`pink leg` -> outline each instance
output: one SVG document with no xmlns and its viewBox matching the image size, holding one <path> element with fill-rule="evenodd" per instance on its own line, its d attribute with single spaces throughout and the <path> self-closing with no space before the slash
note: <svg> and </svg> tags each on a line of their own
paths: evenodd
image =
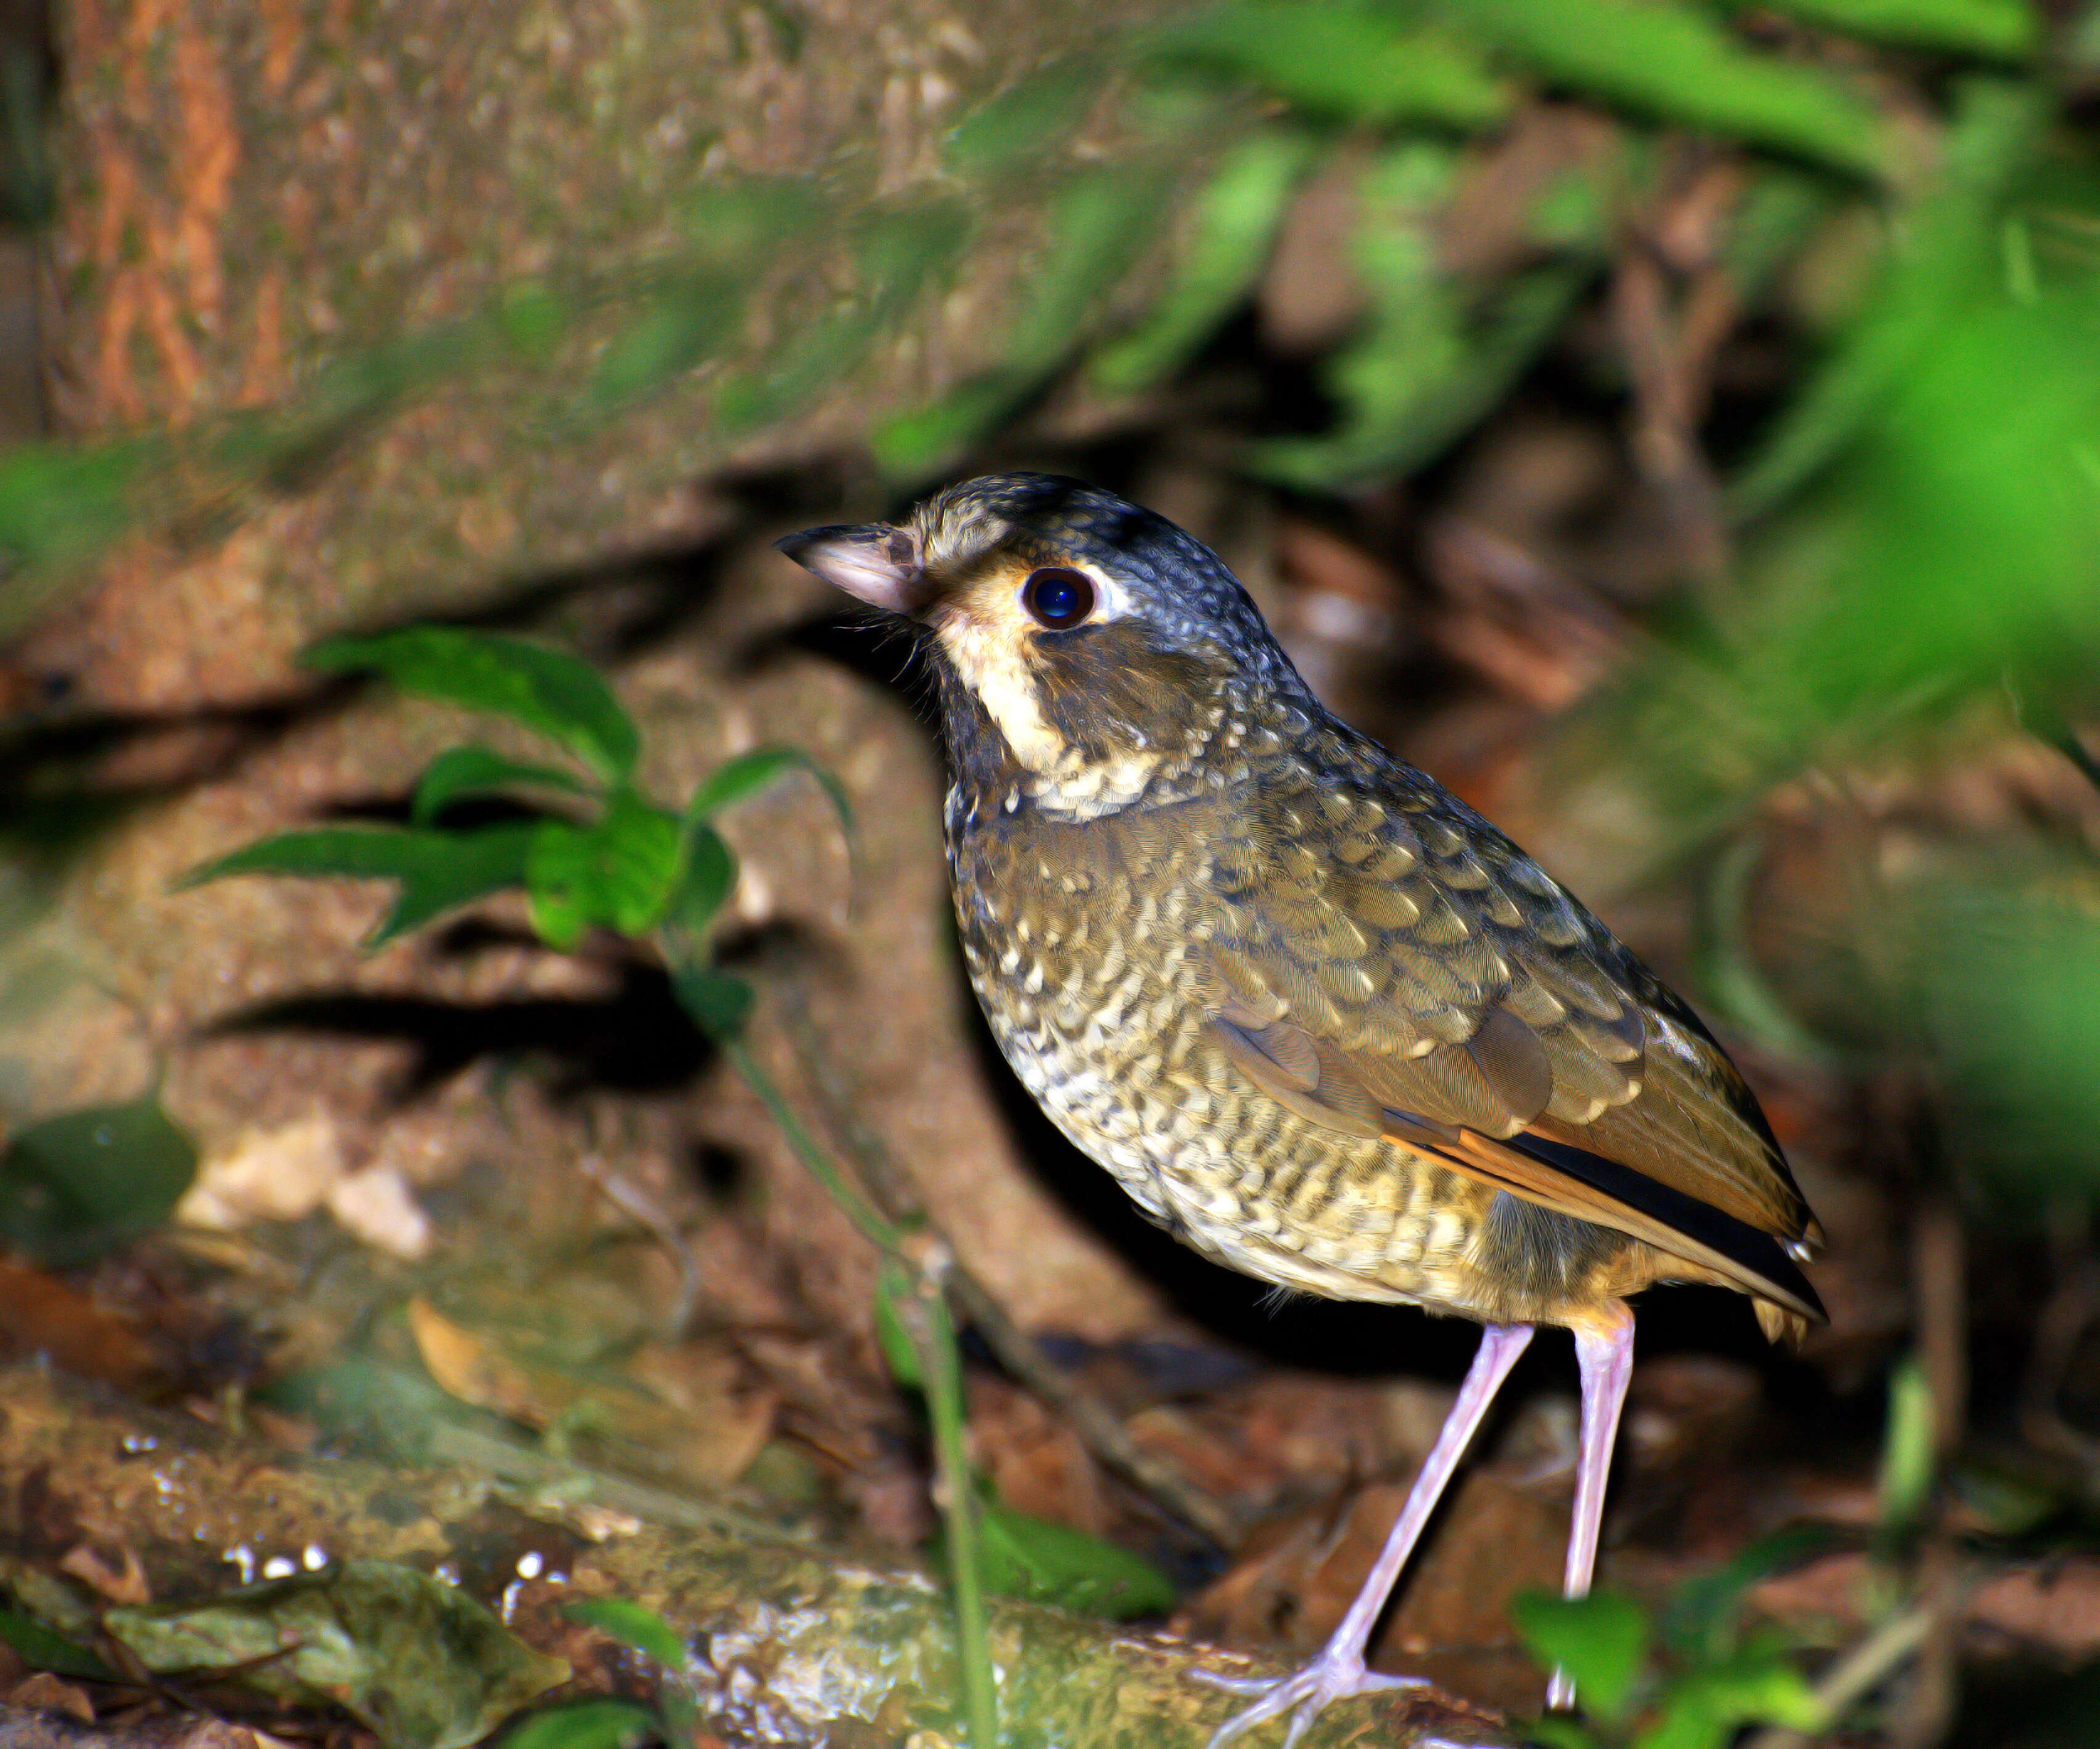
<svg viewBox="0 0 2100 1749">
<path fill-rule="evenodd" d="M 1564 1572 L 1564 1595 L 1573 1599 L 1586 1595 L 1590 1589 L 1598 1551 L 1604 1498 L 1632 1366 L 1634 1324 L 1630 1314 L 1604 1334 L 1577 1329 L 1575 1337 L 1582 1392 L 1580 1446 L 1573 1519 Z M 1548 1708 L 1567 1708 L 1574 1703 L 1574 1685 L 1564 1672 L 1556 1670 L 1549 1685 Z"/>
<path fill-rule="evenodd" d="M 1401 1571 L 1465 1451 L 1508 1372 L 1533 1337 L 1532 1326 L 1489 1326 L 1457 1398 L 1376 1562 L 1353 1604 L 1321 1653 L 1292 1676 L 1273 1681 L 1205 1676 L 1214 1686 L 1261 1697 L 1219 1729 L 1208 1747 L 1215 1749 L 1264 1720 L 1293 1712 L 1284 1747 L 1290 1749 L 1318 1712 L 1332 1700 L 1394 1687 L 1418 1685 L 1421 1679 L 1379 1675 L 1368 1672 L 1362 1658 L 1370 1636 Z"/>
</svg>

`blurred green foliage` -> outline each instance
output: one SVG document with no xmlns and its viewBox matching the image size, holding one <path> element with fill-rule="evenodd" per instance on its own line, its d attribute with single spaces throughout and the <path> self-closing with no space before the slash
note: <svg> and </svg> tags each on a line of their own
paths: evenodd
<svg viewBox="0 0 2100 1749">
<path fill-rule="evenodd" d="M 20 623 L 65 574 L 130 527 L 296 486 L 310 462 L 436 383 L 501 370 L 532 377 L 518 415 L 553 443 L 579 441 L 674 384 L 701 383 L 724 444 L 845 396 L 967 276 L 1002 259 L 966 376 L 863 431 L 873 462 L 898 488 L 941 475 L 1057 384 L 1100 398 L 1162 396 L 1253 303 L 1299 196 L 1317 183 L 1343 187 L 1346 318 L 1309 345 L 1324 404 L 1303 429 L 1252 431 L 1232 460 L 1248 477 L 1339 501 L 1426 467 L 1467 439 L 1597 307 L 1685 164 L 1726 164 L 1734 180 L 1713 217 L 1713 282 L 1738 315 L 1787 336 L 1789 375 L 1715 455 L 1718 565 L 1684 568 L 1624 675 L 1582 725 L 1653 868 L 1693 871 L 1709 887 L 1706 996 L 1774 1056 L 1841 1072 L 1901 1065 L 1929 1089 L 1946 1167 L 1984 1203 L 2089 1204 L 2100 1186 L 2100 866 L 2061 823 L 2020 823 L 1987 846 L 1927 821 L 1895 848 L 1869 833 L 1830 881 L 1821 989 L 1762 962 L 1754 919 L 1774 795 L 1810 806 L 2014 737 L 2025 724 L 2100 775 L 2100 750 L 2076 738 L 2100 707 L 2100 165 L 2089 107 L 2100 14 L 2002 0 L 1235 0 L 1193 10 L 1021 77 L 957 118 L 934 179 L 858 201 L 842 182 L 749 179 L 694 205 L 675 257 L 592 284 L 517 285 L 445 329 L 342 357 L 293 404 L 200 428 L 0 456 L 0 551 L 14 568 L 0 617 Z M 593 926 L 663 937 L 685 1005 L 717 1039 L 735 1039 L 752 993 L 704 949 L 736 868 L 708 818 L 797 762 L 774 749 L 725 766 L 679 810 L 637 788 L 633 730 L 596 677 L 532 647 L 428 629 L 324 645 L 317 660 L 518 722 L 551 743 L 545 763 L 462 744 L 423 773 L 405 828 L 329 827 L 279 835 L 198 871 L 389 879 L 399 890 L 373 946 L 494 890 L 523 890 L 543 939 L 567 947 Z M 1529 1601 L 1520 1617 L 1536 1653 L 1577 1674 L 1593 1719 L 1541 1726 L 1563 1743 L 1717 1744 L 1743 1722 L 1821 1723 L 1790 1649 L 1740 1632 L 1736 1602 L 1766 1557 L 1755 1552 L 1654 1617 L 1621 1599 Z M 1045 1541 L 1016 1515 L 964 1507 L 973 1582 L 1065 1597 L 1067 1583 L 1149 1597 L 1142 1577 Z M 1464 227 L 1484 166 L 1530 121 L 1582 114 L 1589 144 L 1488 247 Z M 1934 1481 L 1927 1402 L 1914 1369 L 1896 1374 L 1883 1497 L 1892 1528 L 1923 1513 Z M 954 1351 L 884 1302 L 898 1380 L 917 1389 Z M 576 1714 L 573 1734 L 610 1746 L 642 1726 L 633 1713 Z M 470 827 L 461 804 L 495 798 L 523 817 Z"/>
<path fill-rule="evenodd" d="M 73 1267 L 116 1252 L 165 1223 L 194 1179 L 198 1159 L 193 1142 L 165 1113 L 155 1091 L 135 1101 L 68 1111 L 15 1131 L 0 1159 L 0 1242 L 47 1267 Z"/>
<path fill-rule="evenodd" d="M 1882 1448 L 1877 1491 L 1879 1517 L 1884 1531 L 1899 1534 L 1915 1527 L 1927 1506 L 1935 1479 L 1936 1461 L 1935 1407 L 1925 1371 L 1914 1356 L 1906 1356 L 1893 1370 L 1890 1377 L 1888 1417 Z"/>
<path fill-rule="evenodd" d="M 36 595 L 29 573 L 74 563 L 135 520 L 176 518 L 291 475 L 368 418 L 459 374 L 538 369 L 541 384 L 518 404 L 557 441 L 583 436 L 689 373 L 706 373 L 716 426 L 725 439 L 787 418 L 852 380 L 988 250 L 1012 255 L 1016 213 L 1034 215 L 976 375 L 868 433 L 876 459 L 903 484 L 938 473 L 1079 359 L 1103 391 L 1134 392 L 1180 365 L 1236 311 L 1259 272 L 1291 189 L 1335 156 L 1383 148 L 1363 191 L 1357 260 L 1366 309 L 1332 362 L 1338 425 L 1323 438 L 1255 448 L 1246 465 L 1312 490 L 1415 467 L 1467 433 L 1552 342 L 1605 264 L 1616 226 L 1642 202 L 1657 140 L 1688 130 L 1747 156 L 1748 189 L 1732 216 L 1745 292 L 1819 239 L 1812 223 L 1771 230 L 1774 203 L 1873 214 L 1917 286 L 1894 274 L 1876 307 L 1902 333 L 1872 344 L 1867 311 L 1851 371 L 1885 382 L 1942 307 L 1929 288 L 1966 279 L 1988 254 L 1949 203 L 1992 228 L 2036 154 L 1988 149 L 1965 97 L 1943 114 L 1930 88 L 1902 85 L 1919 53 L 1986 68 L 2037 137 L 2060 106 L 2040 11 L 2020 0 L 1802 0 L 1746 15 L 1686 0 L 1238 0 L 1104 38 L 1094 54 L 1033 71 L 957 118 L 940 180 L 871 201 L 835 181 L 757 178 L 717 187 L 685 214 L 683 254 L 585 283 L 515 285 L 443 329 L 344 355 L 294 404 L 168 439 L 20 449 L 0 462 L 0 551 L 15 562 L 17 616 Z M 1526 250 L 1489 272 L 1457 267 L 1440 244 L 1444 211 L 1463 180 L 1458 153 L 1544 98 L 1578 99 L 1617 119 L 1620 169 L 1576 180 Z M 1868 399 L 1838 372 L 1810 390 L 1792 433 L 1745 481 L 1747 505 L 1765 509 L 1798 486 Z"/>
<path fill-rule="evenodd" d="M 1525 1738 L 1559 1749 L 1723 1749 L 1746 1725 L 1767 1725 L 1820 1734 L 1836 1724 L 1832 1708 L 1808 1685 L 1794 1649 L 1771 1632 L 1743 1633 L 1736 1624 L 1734 1605 L 1744 1588 L 1768 1570 L 1767 1551 L 1754 1546 L 1748 1557 L 1692 1583 L 1694 1607 L 1681 1597 L 1657 1619 L 1633 1599 L 1605 1590 L 1575 1601 L 1533 1592 L 1518 1599 L 1514 1616 L 1528 1648 L 1542 1667 L 1563 1670 L 1574 1680 L 1583 1716 L 1555 1713 L 1530 1722 Z M 1774 1544 L 1770 1553 L 1781 1565 L 1798 1549 Z"/>
</svg>

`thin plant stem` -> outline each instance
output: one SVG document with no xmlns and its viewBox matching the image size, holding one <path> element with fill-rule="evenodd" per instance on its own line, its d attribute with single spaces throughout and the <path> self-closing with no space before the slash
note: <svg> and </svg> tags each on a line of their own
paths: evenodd
<svg viewBox="0 0 2100 1749">
<path fill-rule="evenodd" d="M 981 1565 L 978 1512 L 965 1445 L 966 1420 L 957 1338 L 941 1278 L 951 1260 L 944 1245 L 926 1244 L 914 1248 L 925 1255 L 915 1276 L 920 1354 L 934 1443 L 938 1507 L 942 1515 L 956 1617 L 958 1657 L 967 1730 L 973 1749 L 993 1749 L 997 1739 L 996 1696 Z"/>
<path fill-rule="evenodd" d="M 1943 1612 L 1943 1605 L 1926 1604 L 1890 1619 L 1838 1660 L 1815 1685 L 1812 1693 L 1830 1728 L 1850 1708 L 1920 1649 Z M 1745 1749 L 1806 1749 L 1809 1738 L 1800 1731 L 1788 1727 L 1768 1727 L 1750 1738 Z"/>
<path fill-rule="evenodd" d="M 864 1237 L 887 1257 L 899 1257 L 905 1234 L 850 1185 L 816 1142 L 743 1038 L 718 1040 L 727 1060 L 767 1110 L 798 1159 Z"/>
<path fill-rule="evenodd" d="M 948 1310 L 944 1278 L 953 1261 L 946 1245 L 921 1236 L 914 1242 L 854 1189 L 813 1137 L 743 1038 L 718 1040 L 727 1060 L 763 1104 L 798 1158 L 863 1236 L 911 1279 L 911 1328 L 919 1354 L 933 1434 L 936 1474 L 935 1504 L 942 1516 L 948 1552 L 964 1716 L 972 1749 L 995 1749 L 996 1698 L 981 1569 L 976 1497 L 964 1443 L 966 1420 L 956 1331 Z"/>
</svg>

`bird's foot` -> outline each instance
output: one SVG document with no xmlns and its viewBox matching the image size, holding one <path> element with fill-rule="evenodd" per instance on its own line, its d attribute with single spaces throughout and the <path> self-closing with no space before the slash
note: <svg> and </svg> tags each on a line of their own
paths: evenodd
<svg viewBox="0 0 2100 1749">
<path fill-rule="evenodd" d="M 1360 1649 L 1330 1646 L 1286 1678 L 1232 1678 L 1202 1671 L 1193 1672 L 1194 1680 L 1231 1694 L 1256 1697 L 1253 1703 L 1220 1728 L 1212 1736 L 1207 1749 L 1220 1749 L 1253 1727 L 1288 1713 L 1291 1716 L 1282 1749 L 1292 1749 L 1320 1711 L 1332 1702 L 1358 1695 L 1427 1685 L 1427 1678 L 1374 1673 L 1365 1667 Z"/>
</svg>

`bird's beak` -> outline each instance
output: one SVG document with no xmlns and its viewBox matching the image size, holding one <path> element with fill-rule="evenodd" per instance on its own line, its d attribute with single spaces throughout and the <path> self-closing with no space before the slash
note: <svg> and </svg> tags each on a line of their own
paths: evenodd
<svg viewBox="0 0 2100 1749">
<path fill-rule="evenodd" d="M 925 607 L 933 597 L 915 539 L 911 531 L 882 523 L 818 527 L 782 538 L 774 543 L 779 550 L 820 578 L 871 605 L 893 613 L 910 616 Z"/>
</svg>

